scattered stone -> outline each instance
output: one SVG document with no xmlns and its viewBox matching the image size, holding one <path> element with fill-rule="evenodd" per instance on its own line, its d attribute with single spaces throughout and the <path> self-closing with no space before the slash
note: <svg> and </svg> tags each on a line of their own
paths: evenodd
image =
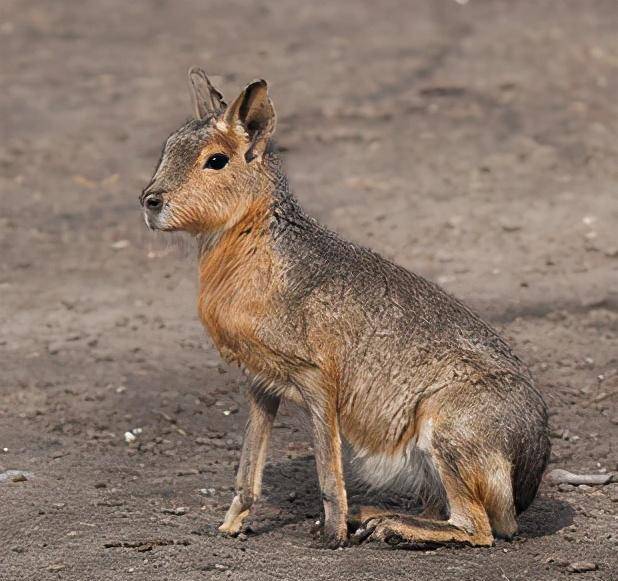
<svg viewBox="0 0 618 581">
<path fill-rule="evenodd" d="M 174 424 L 176 423 L 176 419 L 171 416 L 165 412 L 163 411 L 159 411 L 159 415 L 166 421 Z"/>
<path fill-rule="evenodd" d="M 104 543 L 104 548 L 117 548 L 122 546 L 122 543 L 118 541 L 112 541 Z"/>
<path fill-rule="evenodd" d="M 181 470 L 177 471 L 176 475 L 179 476 L 186 476 L 195 475 L 199 474 L 199 470 L 195 469 L 187 469 L 185 470 Z"/>
<path fill-rule="evenodd" d="M 580 573 L 594 571 L 598 570 L 598 564 L 591 562 L 586 562 L 582 561 L 580 562 L 576 562 L 570 563 L 567 567 L 567 571 L 574 573 Z"/>
<path fill-rule="evenodd" d="M 188 513 L 190 509 L 189 507 L 178 507 L 174 508 L 164 508 L 160 510 L 164 514 L 168 514 L 176 516 L 180 516 L 184 515 Z"/>
<path fill-rule="evenodd" d="M 104 501 L 99 501 L 95 503 L 96 506 L 111 507 L 117 507 L 124 506 L 124 501 L 118 500 L 102 500 Z"/>
<path fill-rule="evenodd" d="M 156 538 L 154 539 L 127 541 L 108 541 L 103 544 L 104 548 L 131 548 L 135 549 L 139 552 L 145 552 L 150 550 L 155 546 L 188 546 L 192 543 L 186 539 L 172 539 Z"/>
<path fill-rule="evenodd" d="M 21 482 L 30 479 L 33 475 L 29 472 L 21 470 L 6 470 L 2 467 L 0 467 L 0 483 L 5 482 Z"/>
<path fill-rule="evenodd" d="M 128 431 L 124 433 L 124 438 L 127 444 L 128 443 L 129 444 L 134 442 L 136 439 L 136 437 L 132 432 Z"/>
<path fill-rule="evenodd" d="M 61 341 L 56 341 L 54 342 L 50 342 L 48 345 L 47 349 L 49 354 L 51 355 L 55 355 L 59 353 L 65 346 L 65 343 Z"/>
<path fill-rule="evenodd" d="M 54 564 L 50 564 L 47 569 L 51 572 L 57 572 L 62 571 L 65 567 L 65 565 L 61 563 L 56 563 Z"/>
<path fill-rule="evenodd" d="M 200 490 L 199 488 L 199 493 L 203 496 L 213 496 L 217 493 L 215 488 L 201 488 Z"/>
<path fill-rule="evenodd" d="M 522 229 L 522 225 L 519 223 L 513 222 L 505 219 L 500 222 L 500 224 L 501 228 L 506 232 L 513 232 L 518 231 Z"/>
<path fill-rule="evenodd" d="M 554 484 L 559 484 L 563 483 L 570 484 L 577 486 L 582 485 L 602 485 L 610 483 L 612 480 L 612 474 L 575 474 L 562 469 L 555 469 L 547 474 L 547 479 Z"/>
</svg>

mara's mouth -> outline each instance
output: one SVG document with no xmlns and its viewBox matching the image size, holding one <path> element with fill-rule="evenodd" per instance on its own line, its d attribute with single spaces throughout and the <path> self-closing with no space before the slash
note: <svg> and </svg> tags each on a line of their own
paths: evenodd
<svg viewBox="0 0 618 581">
<path fill-rule="evenodd" d="M 171 226 L 170 226 L 165 206 L 161 211 L 157 212 L 153 212 L 146 209 L 143 213 L 144 220 L 149 230 L 156 231 L 171 231 L 175 229 Z"/>
</svg>

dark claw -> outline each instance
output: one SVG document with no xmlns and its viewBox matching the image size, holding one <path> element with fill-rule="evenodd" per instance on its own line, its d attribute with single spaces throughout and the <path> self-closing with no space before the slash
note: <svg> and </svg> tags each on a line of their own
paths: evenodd
<svg viewBox="0 0 618 581">
<path fill-rule="evenodd" d="M 403 542 L 404 542 L 404 540 L 399 534 L 395 533 L 387 533 L 384 540 L 388 544 L 392 546 L 394 546 L 398 545 Z"/>
<path fill-rule="evenodd" d="M 369 538 L 374 531 L 379 521 L 375 518 L 370 518 L 364 522 L 358 527 L 353 536 L 356 544 L 360 544 Z"/>
</svg>

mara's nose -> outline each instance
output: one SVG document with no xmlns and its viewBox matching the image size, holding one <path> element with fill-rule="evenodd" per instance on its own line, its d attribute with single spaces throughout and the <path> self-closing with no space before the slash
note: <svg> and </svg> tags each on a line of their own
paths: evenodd
<svg viewBox="0 0 618 581">
<path fill-rule="evenodd" d="M 150 211 L 158 211 L 162 208 L 163 204 L 163 199 L 162 194 L 158 193 L 152 193 L 147 195 L 144 199 L 143 204 L 146 209 Z"/>
</svg>

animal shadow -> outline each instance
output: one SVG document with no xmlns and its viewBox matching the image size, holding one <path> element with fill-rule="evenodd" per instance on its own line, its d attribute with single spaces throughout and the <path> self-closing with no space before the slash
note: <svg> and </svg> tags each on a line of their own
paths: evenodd
<svg viewBox="0 0 618 581">
<path fill-rule="evenodd" d="M 533 538 L 548 536 L 554 534 L 560 530 L 572 524 L 575 513 L 573 509 L 567 502 L 546 496 L 540 494 L 528 509 L 518 517 L 519 529 L 518 536 Z"/>
<path fill-rule="evenodd" d="M 268 464 L 265 469 L 264 480 L 265 493 L 262 502 L 265 506 L 261 511 L 267 519 L 261 521 L 259 516 L 251 521 L 251 529 L 258 534 L 269 532 L 290 524 L 298 524 L 310 519 L 314 521 L 321 516 L 322 508 L 314 458 L 308 455 Z M 536 538 L 552 535 L 573 523 L 574 511 L 568 503 L 551 497 L 539 495 L 528 509 L 518 517 L 519 528 L 518 537 Z M 412 498 L 387 492 L 381 493 L 371 493 L 355 480 L 350 470 L 346 470 L 346 484 L 350 507 L 361 505 L 385 506 L 396 511 L 413 514 L 420 512 L 422 507 Z M 275 518 L 268 518 L 273 511 L 277 513 Z"/>
</svg>

